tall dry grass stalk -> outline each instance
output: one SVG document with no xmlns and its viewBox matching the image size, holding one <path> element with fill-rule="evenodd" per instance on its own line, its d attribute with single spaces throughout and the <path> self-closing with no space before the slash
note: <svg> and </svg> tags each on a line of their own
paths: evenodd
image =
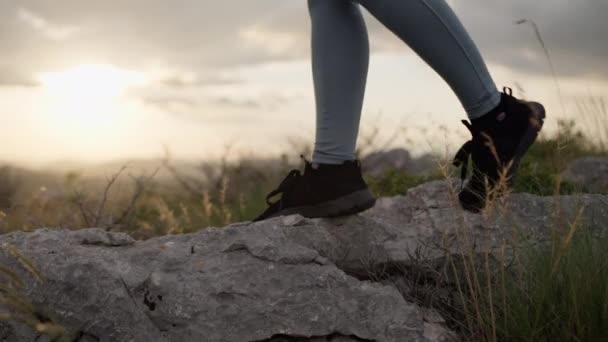
<svg viewBox="0 0 608 342">
<path fill-rule="evenodd" d="M 577 106 L 582 127 L 595 142 L 598 153 L 604 154 L 608 153 L 608 107 L 604 98 L 604 97 L 589 95 L 588 97 L 577 101 Z"/>
<path fill-rule="evenodd" d="M 65 332 L 63 327 L 49 320 L 42 321 L 34 306 L 27 297 L 25 293 L 25 282 L 17 272 L 5 266 L 0 265 L 0 278 L 2 278 L 0 285 L 0 311 L 0 320 L 21 322 L 29 326 L 39 333 L 49 336 L 53 341 L 57 341 L 63 336 Z M 32 262 L 25 257 L 14 247 L 8 244 L 2 244 L 1 249 L 15 259 L 27 272 L 37 282 L 41 284 L 45 283 L 44 277 L 35 267 Z"/>
<path fill-rule="evenodd" d="M 228 190 L 229 182 L 229 178 L 226 176 L 222 177 L 221 186 L 219 194 L 219 206 L 220 214 L 225 225 L 229 224 L 232 220 L 232 213 L 230 209 L 227 205 L 226 196 Z"/>
<path fill-rule="evenodd" d="M 480 215 L 483 226 L 490 226 L 497 217 L 512 225 L 493 253 L 479 248 L 476 241 L 471 241 L 472 228 L 463 214 L 455 223 L 455 242 L 459 253 L 453 253 L 445 246 L 454 287 L 461 301 L 461 307 L 452 307 L 445 317 L 461 317 L 461 321 L 451 321 L 452 326 L 460 331 L 465 340 L 484 342 L 489 341 L 553 341 L 563 335 L 565 340 L 579 341 L 594 336 L 608 336 L 608 253 L 596 250 L 608 239 L 604 237 L 599 240 L 585 227 L 582 219 L 585 212 L 583 205 L 579 207 L 574 218 L 565 215 L 560 198 L 560 178 L 556 179 L 552 212 L 550 216 L 553 222 L 550 241 L 544 245 L 528 239 L 526 231 L 532 227 L 520 227 L 511 216 L 509 201 L 512 182 L 508 176 L 513 163 L 508 163 L 502 170 L 494 187 L 486 189 L 486 206 Z M 440 169 L 449 186 L 448 193 L 455 206 L 459 206 L 457 182 L 452 182 L 452 171 L 447 160 L 440 164 Z M 580 266 L 573 267 L 572 262 L 579 259 L 585 260 L 587 267 L 600 266 L 600 270 L 581 270 Z M 586 307 L 598 307 L 597 300 L 605 304 L 603 309 L 597 309 L 596 316 L 584 311 Z M 493 240 L 492 230 L 487 229 L 486 241 Z M 565 309 L 569 304 L 575 307 L 575 314 L 571 314 Z M 586 284 L 602 284 L 592 291 Z M 533 317 L 521 316 L 525 312 L 535 313 Z M 538 338 L 544 334 L 553 338 L 546 340 Z M 570 279 L 578 279 L 581 283 L 572 283 Z M 488 139 L 489 147 L 492 151 L 492 142 Z M 603 324 L 597 322 L 602 318 L 606 320 Z M 558 143 L 556 149 L 562 149 L 562 145 Z M 448 235 L 442 239 L 448 242 Z M 568 329 L 574 330 L 564 335 Z"/>
</svg>

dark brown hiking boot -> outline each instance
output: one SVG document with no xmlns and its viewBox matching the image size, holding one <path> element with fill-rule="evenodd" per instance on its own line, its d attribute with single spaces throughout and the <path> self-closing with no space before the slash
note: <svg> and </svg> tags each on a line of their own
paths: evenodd
<svg viewBox="0 0 608 342">
<path fill-rule="evenodd" d="M 512 96 L 512 89 L 504 88 L 500 107 L 491 114 L 469 122 L 465 120 L 463 122 L 471 132 L 473 138 L 462 146 L 455 158 L 453 165 L 462 167 L 461 177 L 463 181 L 467 178 L 467 169 L 470 157 L 472 161 L 472 173 L 470 179 L 459 194 L 459 201 L 464 209 L 473 212 L 479 212 L 485 207 L 487 200 L 500 196 L 503 191 L 496 191 L 502 178 L 507 186 L 511 185 L 517 172 L 522 158 L 535 141 L 543 125 L 545 117 L 545 108 L 539 103 L 519 100 Z"/>
<path fill-rule="evenodd" d="M 282 182 L 277 189 L 268 194 L 267 198 L 268 208 L 253 221 L 259 221 L 278 216 L 296 214 L 311 218 L 326 217 L 335 217 L 355 214 L 371 208 L 375 203 L 375 199 L 362 177 L 360 160 L 346 161 L 340 165 L 321 164 L 316 168 L 308 161 L 302 157 L 305 163 L 305 169 L 303 173 L 298 170 L 292 170 Z M 281 198 L 271 203 L 271 198 L 281 193 Z"/>
</svg>

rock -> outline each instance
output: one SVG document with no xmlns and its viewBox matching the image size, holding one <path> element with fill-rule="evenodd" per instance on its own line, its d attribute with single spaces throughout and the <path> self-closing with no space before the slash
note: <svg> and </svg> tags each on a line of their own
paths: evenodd
<svg viewBox="0 0 608 342">
<path fill-rule="evenodd" d="M 524 238 L 540 242 L 549 240 L 555 220 L 552 214 L 556 203 L 560 204 L 563 220 L 572 220 L 577 217 L 594 227 L 608 219 L 608 196 L 586 195 L 545 198 L 524 194 L 514 194 L 497 210 L 486 215 L 476 215 L 463 212 L 454 201 L 454 182 L 443 181 L 426 184 L 410 190 L 406 195 L 380 199 L 375 207 L 360 215 L 331 219 L 309 219 L 296 215 L 252 223 L 242 223 L 223 228 L 209 228 L 193 234 L 165 236 L 144 241 L 132 241 L 123 234 L 94 229 L 78 231 L 41 229 L 32 233 L 18 232 L 0 236 L 0 244 L 7 243 L 18 249 L 40 270 L 47 282 L 41 284 L 29 279 L 26 291 L 41 316 L 52 318 L 66 328 L 72 340 L 113 341 L 452 341 L 457 339 L 440 317 L 406 300 L 407 282 L 402 278 L 393 281 L 390 277 L 371 277 L 370 273 L 414 264 L 418 252 L 429 260 L 441 260 L 447 253 L 461 253 L 471 248 L 478 252 L 496 253 L 506 243 L 513 243 L 514 231 Z M 8 266 L 25 276 L 24 268 L 6 253 L 0 253 L 0 264 Z M 17 329 L 0 329 L 4 335 Z"/>
<path fill-rule="evenodd" d="M 442 342 L 455 342 L 460 340 L 457 335 L 442 325 L 424 322 L 424 336 L 427 340 L 431 341 Z"/>
<path fill-rule="evenodd" d="M 362 161 L 362 168 L 364 173 L 370 176 L 379 177 L 383 175 L 387 170 L 392 169 L 404 170 L 412 161 L 411 154 L 407 150 L 399 148 L 401 149 L 395 149 L 388 151 L 380 151 L 374 152 L 366 156 Z"/>
<path fill-rule="evenodd" d="M 110 233 L 104 230 L 100 229 L 87 229 L 83 230 L 76 231 L 71 235 L 75 243 L 85 245 L 98 245 L 112 247 L 125 246 L 134 244 L 135 240 L 127 234 L 123 233 Z"/>
<path fill-rule="evenodd" d="M 360 281 L 344 273 L 332 263 L 322 262 L 319 253 L 286 238 L 275 220 L 264 224 L 222 229 L 213 227 L 196 234 L 164 237 L 118 247 L 74 243 L 82 233 L 65 230 L 39 230 L 33 233 L 13 233 L 1 237 L 0 242 L 14 246 L 36 265 L 47 281 L 43 284 L 29 282 L 28 295 L 44 316 L 53 318 L 69 331 L 70 340 L 78 340 L 80 335 L 100 341 L 271 341 L 275 336 L 320 338 L 332 336 L 331 341 L 424 341 L 422 313 L 419 307 L 405 301 L 395 288 L 375 283 Z M 2 255 L 0 261 L 21 273 L 26 273 L 17 263 L 6 255 Z"/>
<path fill-rule="evenodd" d="M 434 310 L 428 309 L 424 311 L 424 335 L 429 341 L 446 342 L 454 342 L 459 341 L 458 336 L 447 328 L 447 324 L 446 320 L 442 317 L 440 313 Z"/>
<path fill-rule="evenodd" d="M 26 325 L 22 323 L 18 322 L 6 322 L 0 321 L 0 341 L 5 342 L 37 341 L 39 337 L 39 334 Z"/>
<path fill-rule="evenodd" d="M 418 158 L 413 158 L 408 150 L 397 148 L 393 150 L 373 152 L 362 159 L 362 168 L 364 173 L 369 176 L 376 177 L 380 177 L 390 170 L 397 170 L 409 172 L 413 174 L 418 174 L 423 173 L 436 167 L 436 161 L 429 155 L 425 155 Z"/>
<path fill-rule="evenodd" d="M 308 223 L 295 228 L 285 227 L 281 230 L 287 240 L 296 240 L 328 258 L 350 274 L 363 274 L 384 264 L 409 264 L 417 251 L 424 254 L 425 259 L 441 259 L 447 252 L 457 254 L 474 248 L 477 252 L 496 251 L 506 243 L 514 243 L 514 231 L 521 242 L 529 240 L 541 242 L 551 238 L 556 200 L 552 197 L 542 197 L 525 194 L 512 194 L 498 209 L 486 216 L 463 211 L 457 203 L 456 194 L 459 186 L 458 182 L 436 181 L 409 190 L 406 195 L 379 199 L 374 207 L 363 214 L 344 218 L 311 220 L 305 219 Z M 558 198 L 563 220 L 573 220 L 581 207 L 586 208 L 579 219 L 591 225 L 608 221 L 608 196 L 583 194 L 574 196 L 563 196 Z M 259 234 L 252 229 L 250 239 Z"/>
<path fill-rule="evenodd" d="M 354 342 L 365 341 L 355 337 L 351 337 L 335 334 L 334 335 L 325 337 L 314 337 L 310 338 L 300 337 L 292 337 L 280 336 L 272 338 L 267 342 Z"/>
<path fill-rule="evenodd" d="M 589 157 L 576 160 L 569 164 L 568 168 L 562 173 L 563 180 L 570 182 L 584 189 L 589 192 L 600 193 L 608 193 L 608 157 L 604 156 L 605 157 Z"/>
</svg>

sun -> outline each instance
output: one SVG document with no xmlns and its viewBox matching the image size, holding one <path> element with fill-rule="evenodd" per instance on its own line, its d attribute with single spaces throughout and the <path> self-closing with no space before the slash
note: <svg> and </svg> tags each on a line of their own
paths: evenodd
<svg viewBox="0 0 608 342">
<path fill-rule="evenodd" d="M 101 124 L 109 124 L 119 115 L 121 99 L 129 88 L 140 84 L 144 81 L 143 74 L 110 65 L 84 64 L 62 71 L 42 73 L 39 77 L 40 82 L 44 87 L 50 102 L 49 111 L 56 122 L 67 125 L 75 129 L 91 128 Z"/>
<path fill-rule="evenodd" d="M 74 67 L 64 71 L 43 73 L 39 77 L 42 84 L 54 95 L 77 102 L 81 100 L 86 101 L 103 101 L 112 100 L 123 94 L 126 89 L 142 81 L 142 75 L 136 72 L 125 70 L 109 65 L 105 65 L 85 64 Z"/>
</svg>

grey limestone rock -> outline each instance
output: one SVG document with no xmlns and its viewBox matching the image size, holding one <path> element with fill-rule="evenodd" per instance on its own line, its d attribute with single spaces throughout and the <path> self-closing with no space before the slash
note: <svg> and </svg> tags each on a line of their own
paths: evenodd
<svg viewBox="0 0 608 342">
<path fill-rule="evenodd" d="M 453 182 L 439 180 L 413 189 L 403 196 L 380 199 L 375 207 L 360 215 L 330 219 L 309 219 L 295 215 L 253 223 L 245 222 L 222 228 L 208 228 L 192 234 L 166 236 L 143 241 L 133 241 L 128 235 L 96 229 L 77 231 L 44 229 L 29 233 L 17 232 L 0 236 L 0 243 L 13 245 L 39 269 L 46 281 L 42 283 L 28 281 L 27 294 L 42 315 L 52 318 L 64 326 L 75 341 L 331 341 L 452 341 L 457 339 L 441 318 L 406 300 L 394 283 L 367 280 L 364 273 L 387 264 L 409 264 L 414 251 L 423 249 L 427 258 L 440 260 L 447 253 L 458 253 L 467 248 L 493 253 L 517 232 L 521 236 L 541 242 L 549 238 L 554 220 L 552 213 L 558 203 L 565 221 L 579 216 L 580 220 L 590 223 L 608 221 L 608 196 L 586 195 L 545 198 L 524 194 L 513 194 L 492 214 L 476 215 L 463 212 L 453 200 Z M 23 267 L 6 253 L 0 252 L 0 263 L 26 275 Z M 0 334 L 9 335 L 6 341 L 15 341 L 15 334 L 26 336 L 22 328 L 0 326 Z"/>
</svg>

